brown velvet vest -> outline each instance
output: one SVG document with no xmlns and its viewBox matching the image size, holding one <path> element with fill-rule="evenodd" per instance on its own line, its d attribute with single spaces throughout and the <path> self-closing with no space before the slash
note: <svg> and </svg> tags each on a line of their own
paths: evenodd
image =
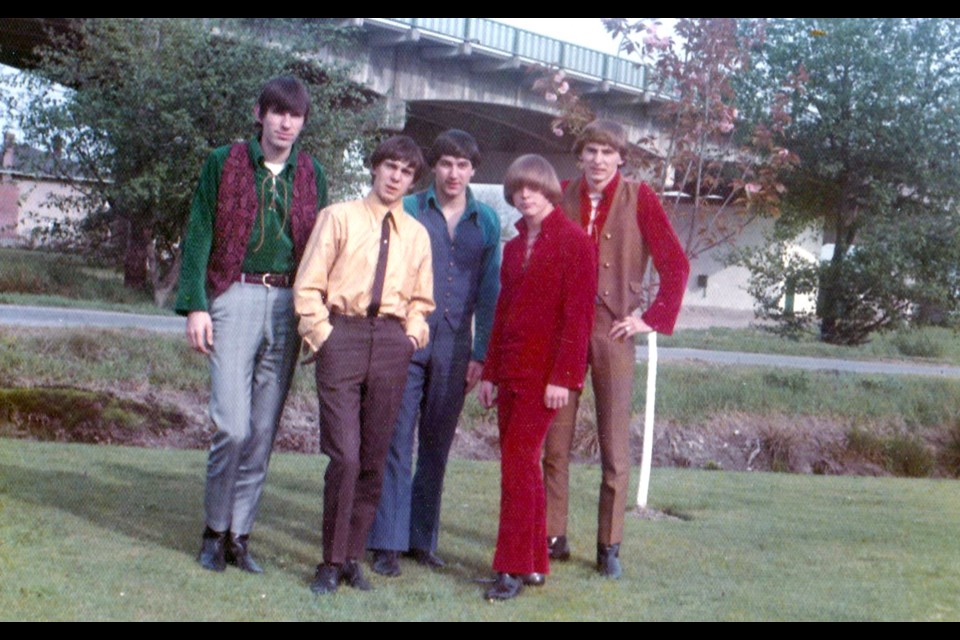
<svg viewBox="0 0 960 640">
<path fill-rule="evenodd" d="M 207 270 L 207 289 L 211 298 L 223 293 L 239 276 L 258 208 L 254 172 L 249 156 L 247 143 L 237 143 L 232 146 L 225 162 L 220 182 L 211 253 Z M 317 216 L 317 193 L 315 172 L 312 160 L 308 154 L 302 152 L 297 155 L 290 215 L 295 264 L 299 264 Z"/>
<path fill-rule="evenodd" d="M 621 176 L 612 198 L 610 209 L 600 234 L 598 246 L 598 297 L 617 319 L 625 317 L 641 306 L 644 274 L 649 260 L 649 253 L 637 223 L 637 208 L 639 184 L 629 182 Z M 580 191 L 583 180 L 582 176 L 568 183 L 563 195 L 561 206 L 566 216 L 581 227 Z"/>
</svg>

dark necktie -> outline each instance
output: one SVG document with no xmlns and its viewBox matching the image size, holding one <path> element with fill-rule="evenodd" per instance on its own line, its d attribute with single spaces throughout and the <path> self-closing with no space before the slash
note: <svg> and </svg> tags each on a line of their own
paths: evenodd
<svg viewBox="0 0 960 640">
<path fill-rule="evenodd" d="M 384 217 L 382 224 L 380 246 L 372 292 L 371 302 L 367 310 L 367 317 L 372 318 L 378 315 L 382 299 L 389 245 L 391 212 L 388 210 Z"/>
</svg>

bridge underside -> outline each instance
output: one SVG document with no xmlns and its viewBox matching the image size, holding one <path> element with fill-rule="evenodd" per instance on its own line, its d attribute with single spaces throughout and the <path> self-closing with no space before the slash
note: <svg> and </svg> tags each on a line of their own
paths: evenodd
<svg viewBox="0 0 960 640">
<path fill-rule="evenodd" d="M 403 131 L 427 148 L 439 133 L 451 128 L 464 129 L 476 138 L 483 153 L 482 161 L 474 180 L 485 183 L 500 183 L 507 166 L 519 155 L 533 153 L 544 155 L 553 163 L 561 177 L 569 176 L 577 169 L 570 152 L 573 141 L 569 134 L 559 138 L 551 130 L 552 115 L 511 106 L 466 102 L 424 100 L 407 102 L 406 122 Z"/>
<path fill-rule="evenodd" d="M 51 35 L 64 33 L 69 29 L 70 18 L 3 18 L 0 22 L 0 63 L 21 68 L 27 68 L 33 66 L 36 62 L 35 48 L 41 45 L 49 44 Z"/>
</svg>

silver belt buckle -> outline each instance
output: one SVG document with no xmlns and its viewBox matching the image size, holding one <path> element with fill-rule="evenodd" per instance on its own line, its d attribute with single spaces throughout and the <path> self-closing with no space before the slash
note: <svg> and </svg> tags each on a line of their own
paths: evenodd
<svg viewBox="0 0 960 640">
<path fill-rule="evenodd" d="M 263 274 L 262 275 L 262 280 L 261 284 L 268 289 L 272 286 L 268 283 L 267 279 L 270 274 L 266 273 L 265 273 Z"/>
</svg>

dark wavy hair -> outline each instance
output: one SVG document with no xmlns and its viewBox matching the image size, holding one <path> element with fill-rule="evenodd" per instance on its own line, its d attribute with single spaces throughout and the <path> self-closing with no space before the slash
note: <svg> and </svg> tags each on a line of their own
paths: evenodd
<svg viewBox="0 0 960 640">
<path fill-rule="evenodd" d="M 272 109 L 275 113 L 290 113 L 298 116 L 303 115 L 305 122 L 308 117 L 310 108 L 310 96 L 304 84 L 294 76 L 278 76 L 265 83 L 256 104 L 258 114 L 262 117 L 268 111 Z"/>
<path fill-rule="evenodd" d="M 414 169 L 414 184 L 418 181 L 422 175 L 426 166 L 423 155 L 418 144 L 411 137 L 404 135 L 395 135 L 381 142 L 372 155 L 370 163 L 371 168 L 376 169 L 384 160 L 395 160 L 405 162 Z"/>
<path fill-rule="evenodd" d="M 479 166 L 481 159 L 480 151 L 477 143 L 473 136 L 465 131 L 457 129 L 450 129 L 440 134 L 435 140 L 427 155 L 427 161 L 430 167 L 434 167 L 443 155 L 468 159 L 475 168 Z"/>
</svg>

